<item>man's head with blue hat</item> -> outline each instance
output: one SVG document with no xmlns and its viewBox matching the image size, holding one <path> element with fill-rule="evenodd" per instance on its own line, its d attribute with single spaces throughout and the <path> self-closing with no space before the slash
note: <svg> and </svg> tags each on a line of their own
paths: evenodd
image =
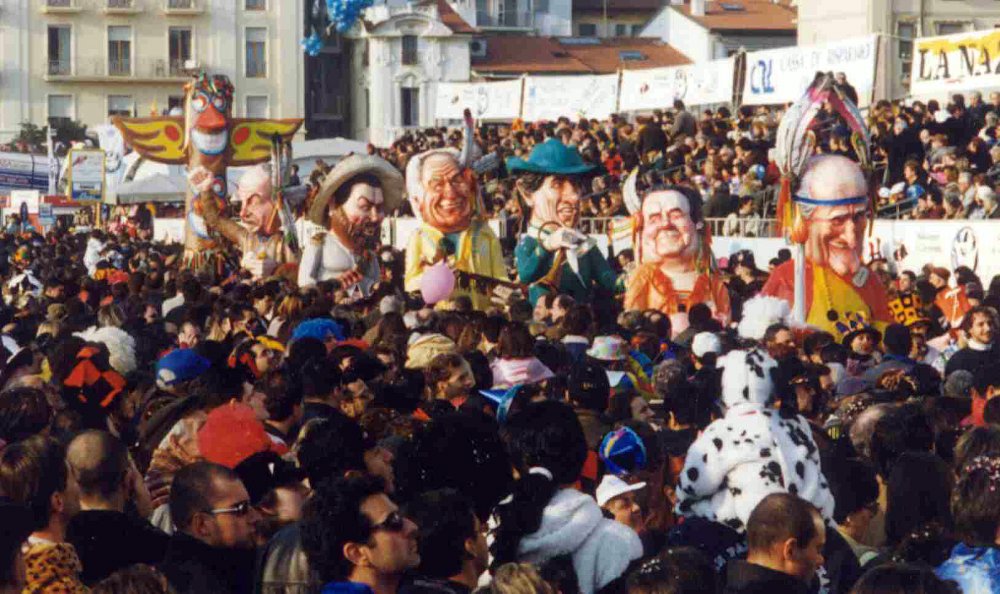
<svg viewBox="0 0 1000 594">
<path fill-rule="evenodd" d="M 646 448 L 640 436 L 632 429 L 628 427 L 621 427 L 608 433 L 601 442 L 598 453 L 608 472 L 617 476 L 623 476 L 645 468 L 647 460 Z"/>
<path fill-rule="evenodd" d="M 582 192 L 582 178 L 595 169 L 595 165 L 585 162 L 575 148 L 566 146 L 557 139 L 551 138 L 533 148 L 527 159 L 512 157 L 507 159 L 506 165 L 509 172 L 518 176 L 517 187 L 528 206 L 532 209 L 531 224 L 539 227 L 556 224 L 565 227 L 574 227 L 578 224 L 580 209 L 579 203 Z"/>
</svg>

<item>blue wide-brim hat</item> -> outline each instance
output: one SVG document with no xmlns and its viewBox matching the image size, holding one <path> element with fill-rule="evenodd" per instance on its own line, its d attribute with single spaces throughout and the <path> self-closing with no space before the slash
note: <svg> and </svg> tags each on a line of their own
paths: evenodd
<svg viewBox="0 0 1000 594">
<path fill-rule="evenodd" d="M 576 149 L 565 145 L 557 139 L 552 138 L 534 147 L 527 160 L 517 157 L 511 157 L 506 160 L 506 167 L 510 173 L 533 173 L 549 175 L 574 175 L 587 173 L 593 170 L 595 166 L 584 161 Z"/>
</svg>

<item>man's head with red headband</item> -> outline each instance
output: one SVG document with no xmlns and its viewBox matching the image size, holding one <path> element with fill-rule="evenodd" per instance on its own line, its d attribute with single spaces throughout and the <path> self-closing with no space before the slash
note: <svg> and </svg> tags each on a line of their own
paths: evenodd
<svg viewBox="0 0 1000 594">
<path fill-rule="evenodd" d="M 865 232 L 870 214 L 866 179 L 859 165 L 846 157 L 835 155 L 813 157 L 809 162 L 801 178 L 801 182 L 792 199 L 799 210 L 800 218 L 793 225 L 790 234 L 792 240 L 805 245 L 807 259 L 817 265 L 827 266 L 839 275 L 848 277 L 856 273 L 862 265 Z"/>
</svg>

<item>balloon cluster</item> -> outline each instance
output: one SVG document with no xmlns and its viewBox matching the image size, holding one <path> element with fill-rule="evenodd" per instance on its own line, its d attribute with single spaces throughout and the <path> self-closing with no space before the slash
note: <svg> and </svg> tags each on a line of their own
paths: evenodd
<svg viewBox="0 0 1000 594">
<path fill-rule="evenodd" d="M 350 30 L 366 8 L 373 6 L 374 0 L 325 0 L 327 16 L 329 20 L 329 25 L 320 31 L 315 27 L 310 35 L 305 39 L 301 43 L 305 51 L 312 56 L 318 55 L 325 42 L 324 38 L 330 35 L 333 29 L 342 34 Z"/>
</svg>

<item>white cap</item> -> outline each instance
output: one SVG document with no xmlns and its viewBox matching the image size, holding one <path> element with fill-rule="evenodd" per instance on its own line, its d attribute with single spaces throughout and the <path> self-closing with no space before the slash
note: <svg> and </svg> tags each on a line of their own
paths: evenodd
<svg viewBox="0 0 1000 594">
<path fill-rule="evenodd" d="M 605 505 L 612 499 L 626 493 L 640 490 L 646 487 L 646 482 L 641 482 L 630 485 L 618 477 L 612 474 L 606 474 L 599 485 L 596 490 L 596 499 L 601 508 Z"/>
<path fill-rule="evenodd" d="M 878 192 L 879 197 L 883 198 L 887 198 L 891 195 L 890 190 L 888 187 L 881 187 Z"/>
<path fill-rule="evenodd" d="M 905 192 L 906 185 L 905 182 L 898 182 L 894 184 L 890 190 L 890 194 L 901 194 Z"/>
<path fill-rule="evenodd" d="M 709 332 L 701 332 L 694 336 L 692 343 L 692 351 L 695 356 L 700 359 L 707 353 L 713 353 L 717 354 L 721 353 L 722 347 L 720 339 L 716 334 Z"/>
</svg>

